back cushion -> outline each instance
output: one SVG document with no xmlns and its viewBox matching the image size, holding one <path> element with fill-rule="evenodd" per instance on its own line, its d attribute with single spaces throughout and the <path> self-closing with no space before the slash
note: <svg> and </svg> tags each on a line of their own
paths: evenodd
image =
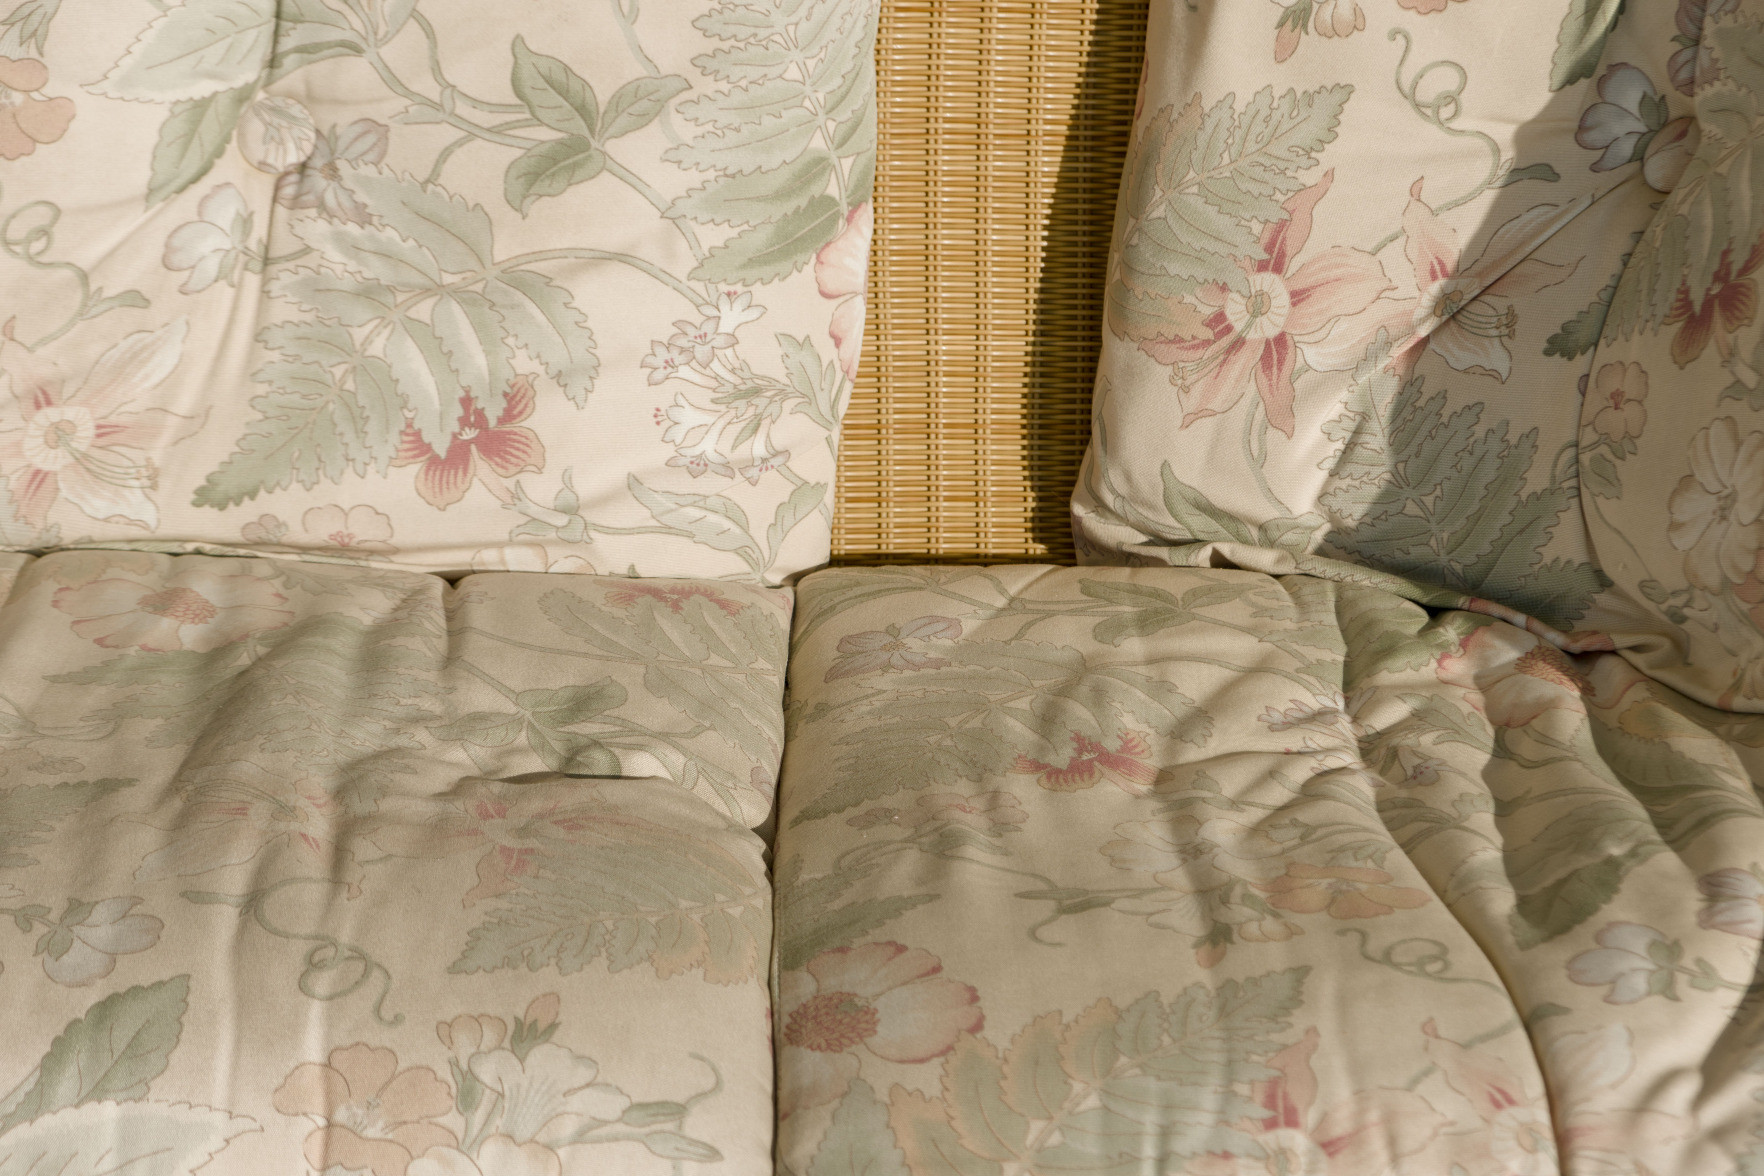
<svg viewBox="0 0 1764 1176">
<path fill-rule="evenodd" d="M 1450 0 L 1283 0 L 1278 4 L 1155 0 L 1134 150 L 1127 167 L 1108 287 L 1107 335 L 1097 389 L 1094 441 L 1074 503 L 1082 553 L 1091 562 L 1221 563 L 1364 578 L 1368 569 L 1404 578 L 1420 598 L 1477 607 L 1482 597 L 1564 630 L 1596 624 L 1608 581 L 1596 564 L 1582 517 L 1576 456 L 1583 386 L 1624 256 L 1684 167 L 1691 100 L 1675 85 L 1685 51 L 1671 0 Z"/>
<path fill-rule="evenodd" d="M 1583 411 L 1580 462 L 1588 518 L 1601 564 L 1642 619 L 1636 626 L 1665 636 L 1633 641 L 1630 656 L 1652 674 L 1708 703 L 1740 710 L 1764 711 L 1764 342 L 1758 310 L 1760 271 L 1764 269 L 1764 4 L 1759 0 L 1688 0 L 1679 7 L 1680 51 L 1673 57 L 1670 81 L 1675 108 L 1682 93 L 1694 98 L 1696 118 L 1684 137 L 1690 165 L 1645 232 L 1634 241 L 1632 259 L 1615 293 Z"/>
<path fill-rule="evenodd" d="M 169 4 L 27 2 L 4 18 L 0 58 L 0 288 L 7 292 L 0 350 L 0 545 L 16 549 L 87 546 L 296 553 L 448 572 L 514 568 L 780 580 L 827 559 L 835 439 L 861 340 L 874 152 L 873 0 L 670 0 L 643 5 L 552 0 L 184 0 Z"/>
</svg>

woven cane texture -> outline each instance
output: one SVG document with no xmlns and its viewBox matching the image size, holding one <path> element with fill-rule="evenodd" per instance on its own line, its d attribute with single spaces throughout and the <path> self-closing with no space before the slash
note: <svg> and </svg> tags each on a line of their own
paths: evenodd
<svg viewBox="0 0 1764 1176">
<path fill-rule="evenodd" d="M 868 333 L 862 374 L 844 425 L 834 540 L 835 560 L 843 563 L 1071 561 L 1068 500 L 1089 434 L 1089 402 L 1101 332 L 1102 291 L 1122 161 L 1127 147 L 1143 53 L 1146 0 L 889 0 L 883 6 L 877 46 L 880 138 Z"/>
</svg>

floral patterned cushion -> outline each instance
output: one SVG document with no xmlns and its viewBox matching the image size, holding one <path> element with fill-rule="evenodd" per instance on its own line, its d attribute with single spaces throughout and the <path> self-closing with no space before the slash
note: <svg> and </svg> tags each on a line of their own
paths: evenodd
<svg viewBox="0 0 1764 1176">
<path fill-rule="evenodd" d="M 1649 390 L 1593 355 L 1628 256 L 1663 196 L 1689 173 L 1698 124 L 1685 70 L 1702 50 L 1703 0 L 1546 0 L 1519 8 L 1493 0 L 1286 0 L 1273 3 L 1153 4 L 1148 61 L 1114 249 L 1092 448 L 1073 505 L 1086 561 L 1240 566 L 1375 582 L 1431 603 L 1521 615 L 1560 630 L 1609 633 L 1634 629 L 1638 614 L 1616 595 L 1587 534 L 1583 488 L 1599 476 L 1581 470 L 1582 400 L 1604 395 L 1639 421 Z M 1625 437 L 1630 418 L 1597 426 Z"/>
<path fill-rule="evenodd" d="M 1734 0 L 1688 0 L 1679 6 L 1679 51 L 1671 61 L 1670 90 L 1694 105 L 1696 119 L 1685 141 L 1694 154 L 1683 178 L 1635 246 L 1602 333 L 1596 374 L 1583 408 L 1581 466 L 1593 542 L 1618 591 L 1647 619 L 1637 629 L 1665 633 L 1629 654 L 1657 677 L 1710 703 L 1746 711 L 1764 711 L 1764 374 L 1764 336 L 1759 335 L 1757 271 L 1764 265 L 1764 189 L 1752 170 L 1764 133 L 1764 4 Z"/>
<path fill-rule="evenodd" d="M 1571 657 L 1523 629 L 1464 611 L 1436 615 L 1387 592 L 1309 577 L 1204 569 L 1016 568 L 822 571 L 800 584 L 776 865 L 780 1146 L 786 1172 L 824 1176 L 1158 1171 L 1204 1176 L 1424 1174 L 1727 1173 L 1764 1159 L 1764 1044 L 1750 1009 L 1764 917 L 1757 846 L 1764 831 L 1764 720 L 1712 711 L 1660 687 L 1613 653 Z"/>
<path fill-rule="evenodd" d="M 385 1176 L 555 1176 L 592 1171 L 771 1173 L 772 1063 L 768 1035 L 771 901 L 760 835 L 777 765 L 786 595 L 770 589 L 501 574 L 473 576 L 454 589 L 432 576 L 267 560 L 80 551 L 0 562 L 0 940 L 0 1171 L 228 1176 L 314 1172 Z"/>
<path fill-rule="evenodd" d="M 13 294 L 0 323 L 0 547 L 15 550 L 128 545 L 158 551 L 281 552 L 443 572 L 514 570 L 692 575 L 777 583 L 828 558 L 834 442 L 862 340 L 874 151 L 873 0 L 693 0 L 668 4 L 504 5 L 490 26 L 475 0 L 194 0 L 141 6 L 20 0 L 0 15 L 0 284 Z"/>
</svg>

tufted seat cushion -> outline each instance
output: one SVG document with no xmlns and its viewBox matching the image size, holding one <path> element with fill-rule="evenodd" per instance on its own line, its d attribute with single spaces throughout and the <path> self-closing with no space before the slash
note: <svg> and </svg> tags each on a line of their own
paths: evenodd
<svg viewBox="0 0 1764 1176">
<path fill-rule="evenodd" d="M 457 1176 L 458 1172 L 671 1171 L 679 1160 L 755 1176 L 771 1172 L 772 1063 L 768 1038 L 771 897 L 761 837 L 779 761 L 788 593 L 745 586 L 508 574 L 473 575 L 455 587 L 422 573 L 126 552 L 74 552 L 0 562 L 0 907 L 10 920 L 1 939 L 0 1171 L 204 1173 L 374 1172 L 375 1176 Z"/>
<path fill-rule="evenodd" d="M 792 1172 L 1172 1171 L 1215 1176 L 1286 1173 L 1724 1172 L 1763 1149 L 1755 985 L 1759 957 L 1764 724 L 1704 708 L 1652 683 L 1614 653 L 1571 658 L 1522 629 L 1462 611 L 1434 615 L 1392 594 L 1348 584 L 1227 570 L 1011 568 L 826 571 L 801 584 L 777 848 L 779 1147 Z"/>
</svg>

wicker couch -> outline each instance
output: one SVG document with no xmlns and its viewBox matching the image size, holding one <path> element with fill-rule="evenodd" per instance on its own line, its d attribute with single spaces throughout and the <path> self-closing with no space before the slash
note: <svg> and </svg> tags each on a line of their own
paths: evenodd
<svg viewBox="0 0 1764 1176">
<path fill-rule="evenodd" d="M 1756 264 L 1730 256 L 1710 277 L 1723 290 L 1643 329 L 1558 345 L 1555 302 L 1490 310 L 1499 373 L 1456 363 L 1429 335 L 1534 260 L 1575 277 L 1532 283 L 1577 310 L 1621 309 L 1611 266 L 1548 248 L 1640 256 L 1701 116 L 1706 154 L 1759 139 L 1764 9 L 1755 0 L 636 0 L 512 7 L 508 31 L 462 0 L 24 0 L 0 21 L 0 1176 L 1744 1176 L 1764 1170 L 1764 710 L 1747 635 L 1697 646 L 1720 605 L 1764 624 L 1764 402 L 1747 385 Z M 1530 533 L 1516 587 L 1444 555 L 1397 567 L 1369 539 L 1391 514 L 1371 493 L 1268 521 L 1220 506 L 1249 473 L 1170 442 L 1155 501 L 1137 503 L 1122 456 L 1179 416 L 1182 445 L 1225 413 L 1191 397 L 1234 348 L 1286 339 L 1231 279 L 1164 289 L 1157 314 L 1110 316 L 1176 269 L 1114 286 L 1149 218 L 1143 197 L 1148 144 L 1176 139 L 1159 81 L 1384 52 L 1417 150 L 1495 142 L 1491 206 L 1553 183 L 1571 212 L 1426 327 L 1388 281 L 1339 369 L 1322 360 L 1321 329 L 1301 338 L 1300 407 L 1335 394 L 1422 412 L 1417 369 L 1522 417 L 1528 402 L 1573 402 L 1553 510 L 1579 520 L 1582 470 L 1651 456 L 1636 369 L 1697 438 L 1677 494 L 1670 556 L 1691 580 L 1624 599 L 1621 557 L 1583 612 L 1525 602 L 1566 564 Z M 1556 71 L 1527 120 L 1405 63 L 1418 35 Z M 1362 191 L 1387 274 L 1447 208 L 1406 175 L 1394 193 Z M 1335 200 L 1359 177 L 1294 148 L 1263 237 Z M 1708 365 L 1624 353 L 1703 321 Z M 755 127 L 791 128 L 794 155 L 754 165 L 730 146 Z M 1226 62 L 1182 67 L 1185 21 L 1210 22 Z M 1454 401 L 1440 417 L 1519 461 L 1511 438 Z M 1280 396 L 1242 393 L 1264 456 Z M 1464 231 L 1486 246 L 1503 219 L 1469 201 Z M 1362 449 L 1370 426 L 1288 425 Z"/>
</svg>

